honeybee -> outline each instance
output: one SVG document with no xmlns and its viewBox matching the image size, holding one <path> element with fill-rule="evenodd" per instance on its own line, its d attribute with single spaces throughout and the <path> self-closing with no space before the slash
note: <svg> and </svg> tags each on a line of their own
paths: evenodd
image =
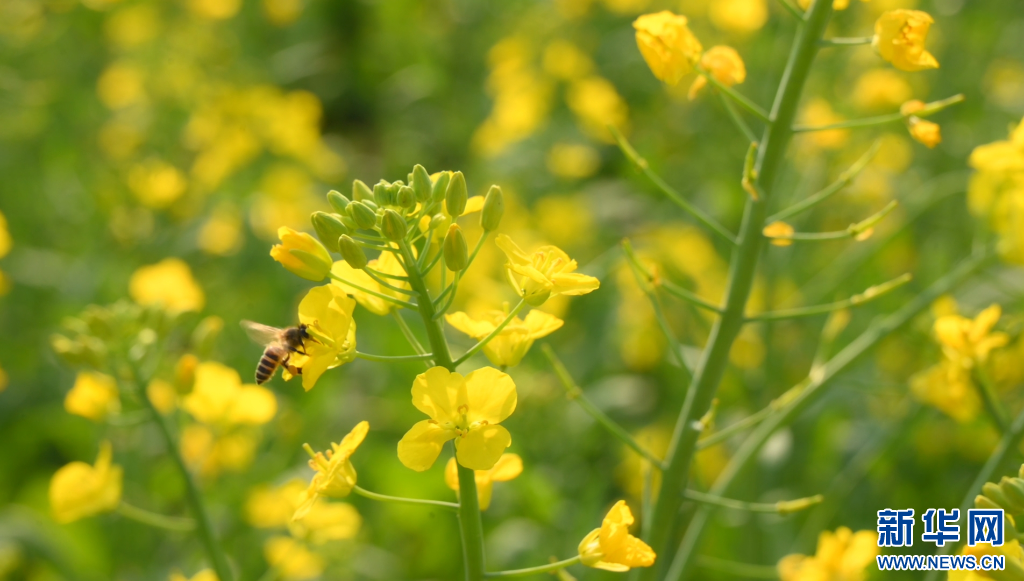
<svg viewBox="0 0 1024 581">
<path fill-rule="evenodd" d="M 270 380 L 276 372 L 277 368 L 283 365 L 296 375 L 301 373 L 301 369 L 292 367 L 287 364 L 292 353 L 306 354 L 304 341 L 310 338 L 305 324 L 281 329 L 243 319 L 240 324 L 250 338 L 257 343 L 266 346 L 256 370 L 255 377 L 257 384 L 263 384 Z"/>
</svg>

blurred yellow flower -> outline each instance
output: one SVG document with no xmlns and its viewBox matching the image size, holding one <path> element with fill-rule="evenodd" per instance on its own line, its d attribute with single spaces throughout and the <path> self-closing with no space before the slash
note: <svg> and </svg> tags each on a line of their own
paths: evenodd
<svg viewBox="0 0 1024 581">
<path fill-rule="evenodd" d="M 703 51 L 702 45 L 689 29 L 687 17 L 666 11 L 643 15 L 634 21 L 633 26 L 636 31 L 636 40 L 640 51 L 655 77 L 670 85 L 675 85 L 686 75 L 690 73 L 699 60 Z"/>
<path fill-rule="evenodd" d="M 123 471 L 120 466 L 112 464 L 112 447 L 109 441 L 105 441 L 100 444 L 99 452 L 95 465 L 91 465 L 78 461 L 70 463 L 58 469 L 50 481 L 49 496 L 51 511 L 55 520 L 61 523 L 69 523 L 82 518 L 115 510 L 121 502 Z"/>
<path fill-rule="evenodd" d="M 67 394 L 64 401 L 65 410 L 69 413 L 87 418 L 96 421 L 103 421 L 107 416 L 119 413 L 121 408 L 118 389 L 116 381 L 113 377 L 100 373 L 84 371 L 78 373 L 73 387 Z"/>
<path fill-rule="evenodd" d="M 762 232 L 764 236 L 771 239 L 771 244 L 777 246 L 783 247 L 792 245 L 792 240 L 788 238 L 795 233 L 794 228 L 786 222 L 776 221 L 764 227 Z"/>
<path fill-rule="evenodd" d="M 556 245 L 571 245 L 575 247 L 587 247 L 593 240 L 599 229 L 596 225 L 589 199 L 583 194 L 574 195 L 547 195 L 536 201 L 532 212 L 536 226 L 545 239 Z"/>
<path fill-rule="evenodd" d="M 488 343 L 483 347 L 483 351 L 492 364 L 503 367 L 517 366 L 529 350 L 536 339 L 545 337 L 563 326 L 563 320 L 541 311 L 531 310 L 524 319 L 516 317 L 508 324 Z M 477 340 L 481 340 L 491 334 L 507 316 L 508 303 L 505 303 L 506 311 L 491 311 L 482 319 L 475 319 L 463 312 L 457 312 L 445 315 L 445 319 L 451 326 Z"/>
<path fill-rule="evenodd" d="M 294 353 L 289 356 L 289 367 L 283 374 L 286 380 L 290 380 L 292 376 L 290 368 L 301 368 L 302 384 L 306 391 L 311 390 L 324 372 L 349 362 L 355 358 L 356 342 L 356 325 L 351 316 L 357 302 L 345 294 L 343 290 L 333 283 L 310 289 L 299 304 L 298 315 L 300 322 L 306 325 L 311 338 L 304 343 L 305 354 Z"/>
<path fill-rule="evenodd" d="M 8 386 L 9 382 L 9 377 L 6 371 L 0 366 L 0 393 L 4 392 Z"/>
<path fill-rule="evenodd" d="M 850 0 L 833 0 L 833 9 L 838 11 L 839 10 L 844 10 L 848 8 Z M 802 9 L 807 10 L 810 6 L 812 0 L 798 0 L 798 4 Z M 868 0 L 860 0 L 863 2 L 870 1 Z"/>
<path fill-rule="evenodd" d="M 1003 332 L 991 332 L 1001 317 L 1001 307 L 997 304 L 993 304 L 979 313 L 973 320 L 957 315 L 949 315 L 938 318 L 934 325 L 934 331 L 946 357 L 966 369 L 985 362 L 992 350 L 1007 345 L 1010 336 Z"/>
<path fill-rule="evenodd" d="M 708 8 L 708 15 L 712 23 L 719 29 L 729 31 L 741 33 L 749 33 L 761 29 L 767 21 L 768 15 L 767 0 L 715 0 Z"/>
<path fill-rule="evenodd" d="M 939 363 L 910 377 L 910 389 L 915 398 L 938 409 L 950 417 L 962 423 L 972 421 L 980 413 L 981 403 L 976 388 L 971 378 L 969 370 L 947 359 L 944 359 Z"/>
<path fill-rule="evenodd" d="M 165 415 L 170 413 L 176 409 L 177 405 L 177 392 L 173 385 L 161 379 L 154 379 L 146 386 L 146 396 L 157 410 L 159 412 Z"/>
<path fill-rule="evenodd" d="M 823 531 L 819 536 L 817 551 L 814 556 L 795 554 L 787 555 L 780 560 L 777 567 L 781 581 L 862 581 L 866 576 L 866 569 L 872 564 L 879 553 L 876 533 L 867 530 L 854 533 L 848 528 L 840 527 L 835 532 Z"/>
<path fill-rule="evenodd" d="M 843 117 L 834 112 L 830 103 L 824 98 L 814 98 L 805 105 L 800 115 L 801 123 L 810 126 L 825 126 L 845 121 Z M 833 130 L 816 131 L 805 134 L 804 138 L 816 147 L 823 149 L 839 149 L 846 145 L 849 135 L 849 130 L 841 129 L 831 129 Z"/>
<path fill-rule="evenodd" d="M 307 489 L 300 498 L 300 503 L 293 516 L 294 520 L 302 519 L 309 513 L 320 497 L 333 498 L 342 498 L 348 496 L 357 482 L 357 473 L 350 459 L 364 439 L 369 429 L 369 422 L 361 421 L 338 443 L 332 443 L 326 454 L 318 452 L 314 453 L 308 444 L 304 446 L 312 458 L 309 462 L 309 466 L 316 471 Z"/>
<path fill-rule="evenodd" d="M 430 468 L 436 460 L 445 442 L 454 439 L 457 460 L 462 466 L 475 470 L 490 470 L 511 443 L 511 436 L 507 429 L 499 424 L 515 410 L 517 399 L 516 386 L 508 375 L 490 367 L 475 370 L 464 377 L 441 367 L 435 367 L 417 376 L 412 388 L 413 405 L 432 419 L 417 422 L 404 436 L 398 444 L 398 457 L 406 467 L 421 472 Z"/>
<path fill-rule="evenodd" d="M 12 246 L 12 239 L 10 235 L 6 218 L 2 212 L 0 212 L 0 258 L 2 258 L 8 254 Z"/>
<path fill-rule="evenodd" d="M 302 581 L 319 577 L 323 572 L 325 565 L 323 558 L 310 550 L 301 542 L 289 537 L 277 536 L 267 540 L 264 545 L 264 555 L 268 564 L 278 571 L 280 580 L 289 581 Z"/>
<path fill-rule="evenodd" d="M 210 569 L 205 569 L 198 572 L 190 578 L 187 577 L 179 572 L 174 572 L 169 576 L 169 581 L 218 581 L 218 577 L 214 571 Z"/>
<path fill-rule="evenodd" d="M 232 255 L 240 249 L 243 237 L 242 232 L 242 221 L 237 208 L 230 205 L 223 205 L 216 208 L 200 228 L 197 237 L 197 244 L 200 249 L 209 254 L 220 256 Z"/>
<path fill-rule="evenodd" d="M 260 436 L 250 427 L 241 426 L 224 433 L 215 433 L 211 427 L 200 423 L 188 424 L 182 431 L 180 443 L 182 455 L 187 465 L 196 469 L 205 477 L 213 478 L 225 471 L 240 472 L 248 468 L 254 459 Z"/>
<path fill-rule="evenodd" d="M 114 12 L 104 23 L 104 31 L 106 39 L 117 48 L 126 49 L 134 48 L 151 40 L 157 35 L 159 28 L 159 14 L 154 4 L 138 4 Z"/>
<path fill-rule="evenodd" d="M 577 263 L 559 248 L 552 246 L 542 246 L 531 254 L 527 254 L 506 235 L 501 233 L 496 240 L 497 246 L 505 253 L 507 260 L 505 267 L 507 278 L 519 296 L 532 306 L 539 306 L 553 296 L 562 295 L 577 296 L 587 294 L 599 288 L 600 284 L 599 280 L 593 277 L 576 273 Z"/>
<path fill-rule="evenodd" d="M 600 156 L 597 150 L 587 145 L 566 143 L 557 143 L 552 146 L 547 155 L 546 162 L 547 167 L 552 174 L 560 177 L 572 179 L 580 179 L 588 177 L 594 174 L 600 166 Z"/>
<path fill-rule="evenodd" d="M 875 32 L 872 45 L 883 59 L 893 64 L 897 68 L 909 72 L 938 68 L 939 64 L 933 55 L 923 48 L 930 26 L 934 21 L 930 15 L 922 11 L 905 9 L 889 10 L 882 14 L 875 23 Z"/>
<path fill-rule="evenodd" d="M 617 14 L 635 14 L 644 9 L 650 4 L 650 0 L 603 0 L 605 7 L 610 11 Z"/>
<path fill-rule="evenodd" d="M 172 311 L 200 311 L 205 303 L 204 293 L 195 280 L 187 263 L 177 258 L 167 258 L 155 264 L 138 268 L 132 275 L 129 282 L 129 296 L 137 303 L 144 306 L 161 306 Z"/>
<path fill-rule="evenodd" d="M 140 103 L 145 100 L 144 78 L 142 70 L 134 65 L 123 62 L 117 62 L 108 66 L 101 74 L 97 82 L 97 93 L 102 103 L 112 110 L 122 109 Z"/>
<path fill-rule="evenodd" d="M 243 385 L 240 377 L 237 371 L 218 362 L 206 362 L 198 365 L 195 372 L 195 381 L 192 391 L 182 399 L 182 407 L 198 421 L 211 425 L 229 426 L 240 425 L 261 425 L 270 421 L 277 412 L 277 402 L 272 391 L 256 385 Z"/>
<path fill-rule="evenodd" d="M 618 93 L 612 83 L 602 77 L 590 76 L 572 82 L 567 91 L 566 100 L 569 107 L 576 116 L 583 129 L 594 138 L 610 142 L 614 141 L 607 128 L 610 125 L 624 131 L 628 123 L 628 107 L 625 101 Z"/>
<path fill-rule="evenodd" d="M 552 41 L 546 46 L 542 58 L 542 65 L 546 73 L 554 77 L 567 81 L 586 76 L 593 70 L 593 63 L 589 56 L 577 46 L 570 42 L 562 39 Z"/>
<path fill-rule="evenodd" d="M 278 234 L 281 244 L 274 245 L 271 249 L 270 254 L 272 258 L 282 264 L 286 269 L 300 277 L 316 282 L 324 279 L 332 269 L 333 261 L 327 249 L 314 237 L 304 232 L 299 232 L 285 226 L 278 228 Z"/>
<path fill-rule="evenodd" d="M 862 110 L 877 110 L 893 108 L 899 106 L 910 98 L 912 94 L 912 89 L 910 85 L 902 74 L 889 68 L 876 68 L 863 72 L 854 85 L 852 96 L 852 100 L 855 106 Z"/>
<path fill-rule="evenodd" d="M 362 525 L 362 518 L 356 509 L 350 504 L 339 502 L 319 504 L 301 519 L 289 520 L 288 527 L 293 537 L 302 539 L 314 545 L 319 546 L 331 541 L 354 539 Z"/>
<path fill-rule="evenodd" d="M 335 276 L 381 294 L 404 300 L 408 296 L 381 285 L 362 269 L 355 269 L 346 262 L 337 260 L 332 268 L 332 272 Z M 335 280 L 332 283 L 354 298 L 360 305 L 372 313 L 383 316 L 401 307 L 395 303 L 353 287 L 341 283 Z M 405 276 L 406 272 L 395 254 L 391 252 L 382 252 L 379 258 L 369 261 L 367 267 L 379 272 L 399 276 Z M 389 280 L 390 285 L 402 288 L 409 288 L 408 283 L 397 280 Z"/>
<path fill-rule="evenodd" d="M 625 501 L 620 500 L 612 507 L 604 518 L 601 527 L 590 532 L 580 543 L 578 549 L 582 564 L 595 568 L 624 573 L 634 567 L 648 567 L 654 564 L 656 556 L 653 550 L 641 540 L 629 534 L 628 530 L 635 520 Z"/>
<path fill-rule="evenodd" d="M 910 134 L 914 139 L 932 149 L 941 142 L 941 127 L 936 123 L 921 119 L 915 116 L 911 116 L 908 121 L 908 126 Z"/>
<path fill-rule="evenodd" d="M 701 67 L 716 80 L 723 85 L 730 87 L 744 82 L 746 77 L 746 71 L 744 63 L 737 51 L 729 46 L 719 45 L 711 48 L 702 55 L 700 62 Z M 687 96 L 692 101 L 697 95 L 708 83 L 706 76 L 700 75 L 692 83 Z"/>
<path fill-rule="evenodd" d="M 516 454 L 503 454 L 490 470 L 479 470 L 474 472 L 480 510 L 486 510 L 489 506 L 492 495 L 494 482 L 503 482 L 513 480 L 521 474 L 523 467 L 521 458 Z M 459 492 L 459 485 L 457 463 L 455 458 L 450 458 L 445 470 L 445 483 L 450 489 Z"/>
<path fill-rule="evenodd" d="M 269 22 L 277 26 L 286 26 L 296 21 L 302 13 L 303 9 L 303 0 L 263 0 L 262 3 L 263 12 Z"/>
<path fill-rule="evenodd" d="M 165 208 L 180 198 L 186 191 L 188 184 L 183 174 L 175 167 L 159 159 L 150 159 L 144 162 L 133 165 L 128 174 L 128 183 L 129 187 L 138 200 L 144 205 L 151 208 L 160 209 Z"/>
<path fill-rule="evenodd" d="M 302 501 L 307 487 L 306 483 L 298 478 L 294 478 L 282 484 L 272 488 L 266 485 L 259 485 L 250 491 L 245 502 L 244 511 L 246 522 L 255 528 L 267 528 L 284 527 L 288 525 Z"/>
<path fill-rule="evenodd" d="M 973 547 L 965 546 L 961 548 L 960 554 L 973 555 L 978 559 L 983 555 L 1003 555 L 1007 561 L 1005 566 L 1006 575 L 990 575 L 985 571 L 951 570 L 948 574 L 947 581 L 987 581 L 998 578 L 1020 578 L 1020 572 L 1024 570 L 1024 549 L 1016 538 L 1005 542 L 1002 546 L 996 547 L 989 543 L 979 543 Z"/>
<path fill-rule="evenodd" d="M 214 20 L 218 20 L 230 18 L 236 15 L 241 7 L 243 0 L 188 0 L 188 6 L 191 12 L 197 16 L 208 19 Z"/>
</svg>

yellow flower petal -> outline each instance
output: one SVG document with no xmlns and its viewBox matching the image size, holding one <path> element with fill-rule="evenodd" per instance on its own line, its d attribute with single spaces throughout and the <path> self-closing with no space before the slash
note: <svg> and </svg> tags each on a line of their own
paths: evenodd
<svg viewBox="0 0 1024 581">
<path fill-rule="evenodd" d="M 456 439 L 456 457 L 461 465 L 474 470 L 490 470 L 511 443 L 511 436 L 507 429 L 499 425 L 487 425 L 477 428 L 471 429 L 461 438 Z"/>
<path fill-rule="evenodd" d="M 444 443 L 456 437 L 455 431 L 444 429 L 432 420 L 423 420 L 415 424 L 403 437 L 398 444 L 398 457 L 405 466 L 413 470 L 421 472 L 430 468 L 436 460 L 442 449 Z"/>
<path fill-rule="evenodd" d="M 481 422 L 496 424 L 507 418 L 515 409 L 517 402 L 516 386 L 509 375 L 491 367 L 485 367 L 472 372 L 465 377 L 465 402 L 467 406 L 466 417 L 470 424 Z"/>
<path fill-rule="evenodd" d="M 676 15 L 668 11 L 662 11 L 657 13 L 642 15 L 634 21 L 633 26 L 636 31 L 636 42 L 641 53 L 655 77 L 670 85 L 675 85 L 691 71 L 700 58 L 702 51 L 701 43 L 688 27 L 688 19 L 684 16 Z"/>
<path fill-rule="evenodd" d="M 413 384 L 412 391 L 413 405 L 418 409 L 438 422 L 457 421 L 459 413 L 458 407 L 466 404 L 465 397 L 465 380 L 461 374 L 453 373 L 442 367 L 436 366 L 417 376 Z"/>
<path fill-rule="evenodd" d="M 938 68 L 939 64 L 932 54 L 924 49 L 924 43 L 931 25 L 934 21 L 930 15 L 922 11 L 905 9 L 898 9 L 884 12 L 876 22 L 873 46 L 882 58 L 893 64 L 897 68 L 909 72 Z"/>
</svg>

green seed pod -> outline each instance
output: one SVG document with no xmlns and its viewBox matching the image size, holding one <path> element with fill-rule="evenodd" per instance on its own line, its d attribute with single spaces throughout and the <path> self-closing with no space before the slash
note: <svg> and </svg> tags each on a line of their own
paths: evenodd
<svg viewBox="0 0 1024 581">
<path fill-rule="evenodd" d="M 398 205 L 403 208 L 410 209 L 415 206 L 417 201 L 413 188 L 408 186 L 401 186 L 398 191 L 397 200 Z"/>
<path fill-rule="evenodd" d="M 376 213 L 364 202 L 352 202 L 347 208 L 347 212 L 356 224 L 359 229 L 372 229 L 376 223 Z"/>
<path fill-rule="evenodd" d="M 330 190 L 327 195 L 327 199 L 332 208 L 339 214 L 344 214 L 350 201 L 349 199 L 339 192 L 335 190 Z"/>
<path fill-rule="evenodd" d="M 436 202 L 443 200 L 451 178 L 451 171 L 440 172 L 436 182 L 433 184 L 431 192 L 431 199 Z"/>
<path fill-rule="evenodd" d="M 464 211 L 468 197 L 468 191 L 464 175 L 460 172 L 454 172 L 448 185 L 445 196 L 446 207 L 448 214 L 454 218 L 461 216 Z"/>
<path fill-rule="evenodd" d="M 480 223 L 486 233 L 496 230 L 499 225 L 504 212 L 504 203 L 503 194 L 501 188 L 496 185 L 492 185 L 485 198 L 484 204 L 481 215 Z"/>
<path fill-rule="evenodd" d="M 397 241 L 404 239 L 408 232 L 408 228 L 404 218 L 397 212 L 391 209 L 386 209 L 383 215 L 381 225 L 381 233 L 390 240 Z"/>
<path fill-rule="evenodd" d="M 352 268 L 359 270 L 363 269 L 367 264 L 367 258 L 361 247 L 348 235 L 343 235 L 339 237 L 338 243 L 341 256 Z"/>
<path fill-rule="evenodd" d="M 349 233 L 349 229 L 345 226 L 339 217 L 322 211 L 317 211 L 312 214 L 311 219 L 312 224 L 317 235 L 320 240 L 329 251 L 337 253 L 339 251 L 337 241 L 339 236 Z"/>
<path fill-rule="evenodd" d="M 385 206 L 390 204 L 390 184 L 383 180 L 382 180 L 373 186 L 373 200 L 380 206 Z"/>
<path fill-rule="evenodd" d="M 983 485 L 982 491 L 983 495 L 991 500 L 1009 512 L 1014 512 L 1012 508 L 1012 504 L 997 484 L 990 482 L 988 482 Z"/>
<path fill-rule="evenodd" d="M 1004 476 L 1000 481 L 999 488 L 1012 507 L 1011 511 L 1016 514 L 1024 513 L 1024 483 L 1017 479 L 1006 477 Z"/>
<path fill-rule="evenodd" d="M 417 201 L 423 203 L 431 198 L 431 182 L 430 177 L 426 169 L 421 165 L 417 164 L 413 169 L 411 180 L 411 184 Z"/>
<path fill-rule="evenodd" d="M 373 193 L 371 190 L 363 181 L 357 179 L 353 181 L 352 194 L 352 201 L 361 201 L 368 200 L 373 198 Z"/>
<path fill-rule="evenodd" d="M 460 227 L 456 224 L 451 224 L 443 242 L 443 248 L 445 264 L 448 269 L 454 272 L 463 271 L 468 265 L 468 246 Z"/>
<path fill-rule="evenodd" d="M 975 507 L 985 509 L 1002 509 L 1003 507 L 999 505 L 991 499 L 986 496 L 982 495 L 977 495 L 974 500 Z"/>
</svg>

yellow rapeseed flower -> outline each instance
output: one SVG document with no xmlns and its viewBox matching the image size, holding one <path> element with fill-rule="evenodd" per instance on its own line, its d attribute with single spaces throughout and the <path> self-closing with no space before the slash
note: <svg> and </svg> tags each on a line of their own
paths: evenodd
<svg viewBox="0 0 1024 581">
<path fill-rule="evenodd" d="M 566 143 L 556 143 L 550 149 L 546 158 L 546 164 L 549 171 L 559 177 L 574 179 L 582 179 L 592 175 L 600 168 L 600 155 L 596 149 L 587 145 Z"/>
<path fill-rule="evenodd" d="M 479 506 L 481 510 L 486 510 L 489 506 L 491 500 L 494 482 L 501 482 L 513 480 L 521 474 L 523 467 L 521 458 L 516 454 L 503 454 L 491 469 L 474 471 L 475 479 L 478 494 Z M 445 470 L 445 481 L 448 487 L 457 492 L 459 491 L 459 484 L 456 458 L 450 458 Z"/>
<path fill-rule="evenodd" d="M 350 459 L 364 439 L 369 429 L 369 422 L 361 421 L 338 443 L 332 443 L 326 454 L 318 452 L 314 453 L 311 447 L 305 446 L 312 458 L 309 462 L 310 467 L 316 471 L 293 516 L 293 520 L 303 519 L 309 513 L 320 497 L 342 498 L 350 494 L 357 481 L 357 473 Z"/>
<path fill-rule="evenodd" d="M 315 282 L 323 280 L 331 270 L 333 261 L 326 248 L 317 239 L 306 233 L 297 231 L 283 225 L 278 231 L 278 236 L 282 243 L 272 247 L 270 254 L 272 258 L 282 264 L 285 268 L 298 276 Z"/>
<path fill-rule="evenodd" d="M 618 572 L 628 571 L 633 567 L 648 567 L 654 564 L 656 556 L 652 548 L 638 538 L 629 534 L 628 530 L 635 520 L 625 501 L 620 500 L 612 507 L 604 518 L 601 527 L 590 532 L 580 543 L 578 549 L 582 564 L 595 568 Z"/>
<path fill-rule="evenodd" d="M 215 477 L 223 471 L 241 472 L 249 467 L 255 457 L 256 449 L 259 443 L 259 434 L 250 427 L 240 427 L 224 433 L 215 433 L 214 429 L 204 424 L 196 423 L 186 426 L 182 431 L 180 445 L 183 458 L 188 465 L 197 469 L 204 477 L 211 478 Z"/>
<path fill-rule="evenodd" d="M 906 9 L 885 11 L 876 21 L 872 45 L 881 57 L 899 69 L 909 72 L 938 68 L 939 64 L 933 55 L 924 49 L 924 45 L 930 26 L 934 21 L 930 15 L 922 11 Z"/>
<path fill-rule="evenodd" d="M 261 425 L 270 421 L 277 412 L 277 403 L 273 392 L 258 385 L 243 385 L 238 372 L 220 363 L 206 362 L 198 365 L 195 371 L 195 381 L 192 391 L 183 398 L 182 407 L 198 421 L 210 425 L 228 426 L 241 425 Z"/>
<path fill-rule="evenodd" d="M 532 306 L 539 306 L 552 296 L 562 295 L 577 296 L 587 294 L 599 288 L 600 284 L 598 279 L 575 272 L 578 266 L 565 252 L 554 246 L 542 246 L 531 254 L 527 254 L 506 235 L 502 234 L 497 237 L 496 244 L 507 256 L 506 275 L 516 292 Z"/>
<path fill-rule="evenodd" d="M 719 45 L 711 48 L 702 55 L 700 63 L 702 68 L 715 78 L 719 83 L 729 87 L 745 82 L 746 72 L 744 62 L 736 50 L 729 46 Z M 702 75 L 696 78 L 689 89 L 688 96 L 690 100 L 695 99 L 697 95 L 708 83 L 707 78 Z"/>
<path fill-rule="evenodd" d="M 123 471 L 120 466 L 112 464 L 112 447 L 109 441 L 104 441 L 101 445 L 95 465 L 91 465 L 78 461 L 70 463 L 60 468 L 51 479 L 49 489 L 49 497 L 52 513 L 56 522 L 67 523 L 101 513 L 115 510 L 121 502 Z"/>
<path fill-rule="evenodd" d="M 412 387 L 413 405 L 432 419 L 417 422 L 404 436 L 398 445 L 398 457 L 405 466 L 416 471 L 425 471 L 434 464 L 445 442 L 455 439 L 456 458 L 462 466 L 475 470 L 491 470 L 511 442 L 511 436 L 507 429 L 499 424 L 515 410 L 517 399 L 516 386 L 508 375 L 490 367 L 484 367 L 463 376 L 438 366 L 418 375 Z"/>
<path fill-rule="evenodd" d="M 289 530 L 293 537 L 305 540 L 313 545 L 320 546 L 331 541 L 352 539 L 357 535 L 362 524 L 362 518 L 353 505 L 340 502 L 320 504 L 300 519 L 292 520 L 288 523 Z"/>
<path fill-rule="evenodd" d="M 279 577 L 285 581 L 301 581 L 318 578 L 322 574 L 325 567 L 324 559 L 319 555 L 309 550 L 302 542 L 289 537 L 277 536 L 267 540 L 264 545 L 264 555 L 268 564 L 278 571 Z"/>
<path fill-rule="evenodd" d="M 768 4 L 766 0 L 717 0 L 708 6 L 708 16 L 712 23 L 719 29 L 741 33 L 749 33 L 761 29 L 767 21 L 768 15 Z"/>
<path fill-rule="evenodd" d="M 914 139 L 932 149 L 941 142 L 941 127 L 936 123 L 921 119 L 915 116 L 911 116 L 908 121 L 908 125 L 910 134 Z"/>
<path fill-rule="evenodd" d="M 405 301 L 408 296 L 381 285 L 362 269 L 356 269 L 344 261 L 337 261 L 332 268 L 332 273 L 336 276 L 370 290 Z M 389 314 L 393 310 L 401 307 L 393 302 L 336 281 L 331 282 L 353 298 L 364 308 L 377 315 L 383 316 Z M 394 253 L 385 251 L 378 258 L 368 262 L 367 267 L 381 273 L 400 276 L 406 276 L 406 272 Z M 390 279 L 389 284 L 401 288 L 409 288 L 409 284 L 400 280 Z"/>
<path fill-rule="evenodd" d="M 764 227 L 762 234 L 771 240 L 772 245 L 783 247 L 792 245 L 792 239 L 788 238 L 794 234 L 795 230 L 791 225 L 785 222 L 777 221 Z"/>
<path fill-rule="evenodd" d="M 493 365 L 510 367 L 518 365 L 536 339 L 546 336 L 560 328 L 564 324 L 561 319 L 540 311 L 531 310 L 524 319 L 515 318 L 497 335 L 483 347 L 483 352 Z M 484 319 L 475 319 L 463 312 L 456 312 L 445 316 L 448 323 L 458 330 L 479 341 L 492 333 L 507 316 L 508 312 L 495 310 L 488 313 Z"/>
<path fill-rule="evenodd" d="M 139 202 L 148 207 L 158 209 L 166 208 L 181 197 L 187 189 L 188 183 L 183 173 L 172 165 L 162 160 L 153 158 L 132 166 L 128 173 L 128 186 Z"/>
<path fill-rule="evenodd" d="M 183 260 L 176 258 L 168 258 L 155 264 L 138 268 L 132 275 L 129 281 L 129 294 L 136 303 L 145 306 L 158 305 L 172 311 L 200 311 L 205 303 L 205 295 L 193 276 L 189 266 Z"/>
<path fill-rule="evenodd" d="M 991 351 L 996 348 L 1004 346 L 1009 342 L 1009 336 L 1003 332 L 991 332 L 1001 316 L 1001 307 L 997 304 L 993 304 L 979 313 L 973 320 L 957 315 L 947 315 L 935 320 L 934 331 L 946 357 L 960 365 L 968 369 L 986 361 Z"/>
<path fill-rule="evenodd" d="M 875 68 L 862 73 L 857 79 L 852 92 L 852 100 L 856 107 L 862 110 L 877 110 L 888 109 L 899 106 L 910 98 L 912 94 L 912 88 L 902 73 L 895 71 L 890 68 Z"/>
<path fill-rule="evenodd" d="M 566 103 L 574 114 L 583 130 L 593 137 L 608 142 L 615 142 L 606 127 L 610 125 L 625 131 L 628 124 L 628 105 L 609 80 L 598 76 L 593 75 L 573 81 L 569 86 L 566 93 Z"/>
<path fill-rule="evenodd" d="M 220 20 L 230 18 L 236 15 L 240 9 L 242 4 L 242 0 L 188 0 L 188 9 L 194 14 L 202 18 L 213 20 Z"/>
<path fill-rule="evenodd" d="M 977 389 L 972 380 L 970 370 L 944 358 L 940 363 L 912 376 L 910 380 L 910 391 L 916 399 L 938 409 L 950 417 L 963 424 L 976 418 L 982 408 Z"/>
<path fill-rule="evenodd" d="M 867 530 L 854 533 L 848 528 L 840 527 L 835 532 L 825 531 L 820 534 L 816 553 L 813 557 L 797 554 L 788 555 L 779 561 L 777 567 L 781 581 L 862 581 L 866 576 L 866 568 L 875 561 L 875 556 L 879 553 L 876 533 Z"/>
<path fill-rule="evenodd" d="M 285 527 L 291 522 L 296 511 L 301 504 L 307 487 L 306 483 L 298 478 L 294 478 L 274 488 L 265 485 L 261 485 L 254 488 L 248 494 L 244 509 L 246 522 L 255 528 L 268 528 Z"/>
<path fill-rule="evenodd" d="M 8 254 L 12 246 L 12 239 L 10 235 L 6 218 L 2 212 L 0 212 L 0 258 L 2 258 Z"/>
<path fill-rule="evenodd" d="M 108 108 L 116 110 L 125 108 L 139 103 L 145 100 L 145 93 L 143 72 L 138 66 L 124 62 L 115 62 L 107 67 L 101 74 L 97 82 L 97 93 L 100 99 Z"/>
<path fill-rule="evenodd" d="M 103 421 L 107 416 L 117 414 L 121 408 L 116 380 L 112 377 L 101 373 L 82 371 L 77 374 L 75 382 L 72 388 L 67 394 L 64 401 L 65 410 L 69 413 L 87 418 L 96 421 Z"/>
<path fill-rule="evenodd" d="M 162 414 L 169 414 L 177 407 L 178 393 L 172 384 L 161 379 L 154 379 L 146 386 L 146 396 L 158 411 Z"/>
<path fill-rule="evenodd" d="M 292 353 L 289 359 L 289 369 L 301 369 L 303 388 L 307 391 L 312 389 L 322 374 L 326 371 L 349 362 L 355 358 L 356 340 L 356 325 L 351 316 L 357 302 L 346 294 L 338 285 L 329 284 L 310 289 L 300 303 L 298 311 L 298 317 L 301 323 L 306 325 L 312 339 L 305 341 L 305 354 Z M 291 380 L 292 374 L 287 368 L 284 373 L 285 380 Z"/>
<path fill-rule="evenodd" d="M 633 26 L 636 31 L 636 40 L 640 51 L 655 77 L 670 85 L 676 85 L 681 79 L 692 71 L 694 66 L 699 60 L 703 51 L 702 45 L 688 27 L 688 21 L 685 16 L 677 15 L 669 11 L 662 11 L 657 13 L 642 15 L 634 21 Z"/>
<path fill-rule="evenodd" d="M 169 581 L 218 581 L 218 578 L 215 572 L 211 569 L 205 569 L 198 572 L 190 578 L 187 577 L 179 572 L 174 572 L 169 576 Z"/>
<path fill-rule="evenodd" d="M 989 543 L 979 543 L 973 547 L 965 546 L 961 549 L 960 554 L 967 555 L 974 555 L 977 559 L 983 555 L 1004 556 L 1007 562 L 1005 570 L 1007 574 L 997 578 L 1017 579 L 1021 577 L 1020 573 L 1024 568 L 1024 548 L 1016 538 L 1005 542 L 1002 546 L 996 547 Z M 951 570 L 948 574 L 947 581 L 989 581 L 996 578 L 983 571 L 957 570 Z"/>
</svg>

